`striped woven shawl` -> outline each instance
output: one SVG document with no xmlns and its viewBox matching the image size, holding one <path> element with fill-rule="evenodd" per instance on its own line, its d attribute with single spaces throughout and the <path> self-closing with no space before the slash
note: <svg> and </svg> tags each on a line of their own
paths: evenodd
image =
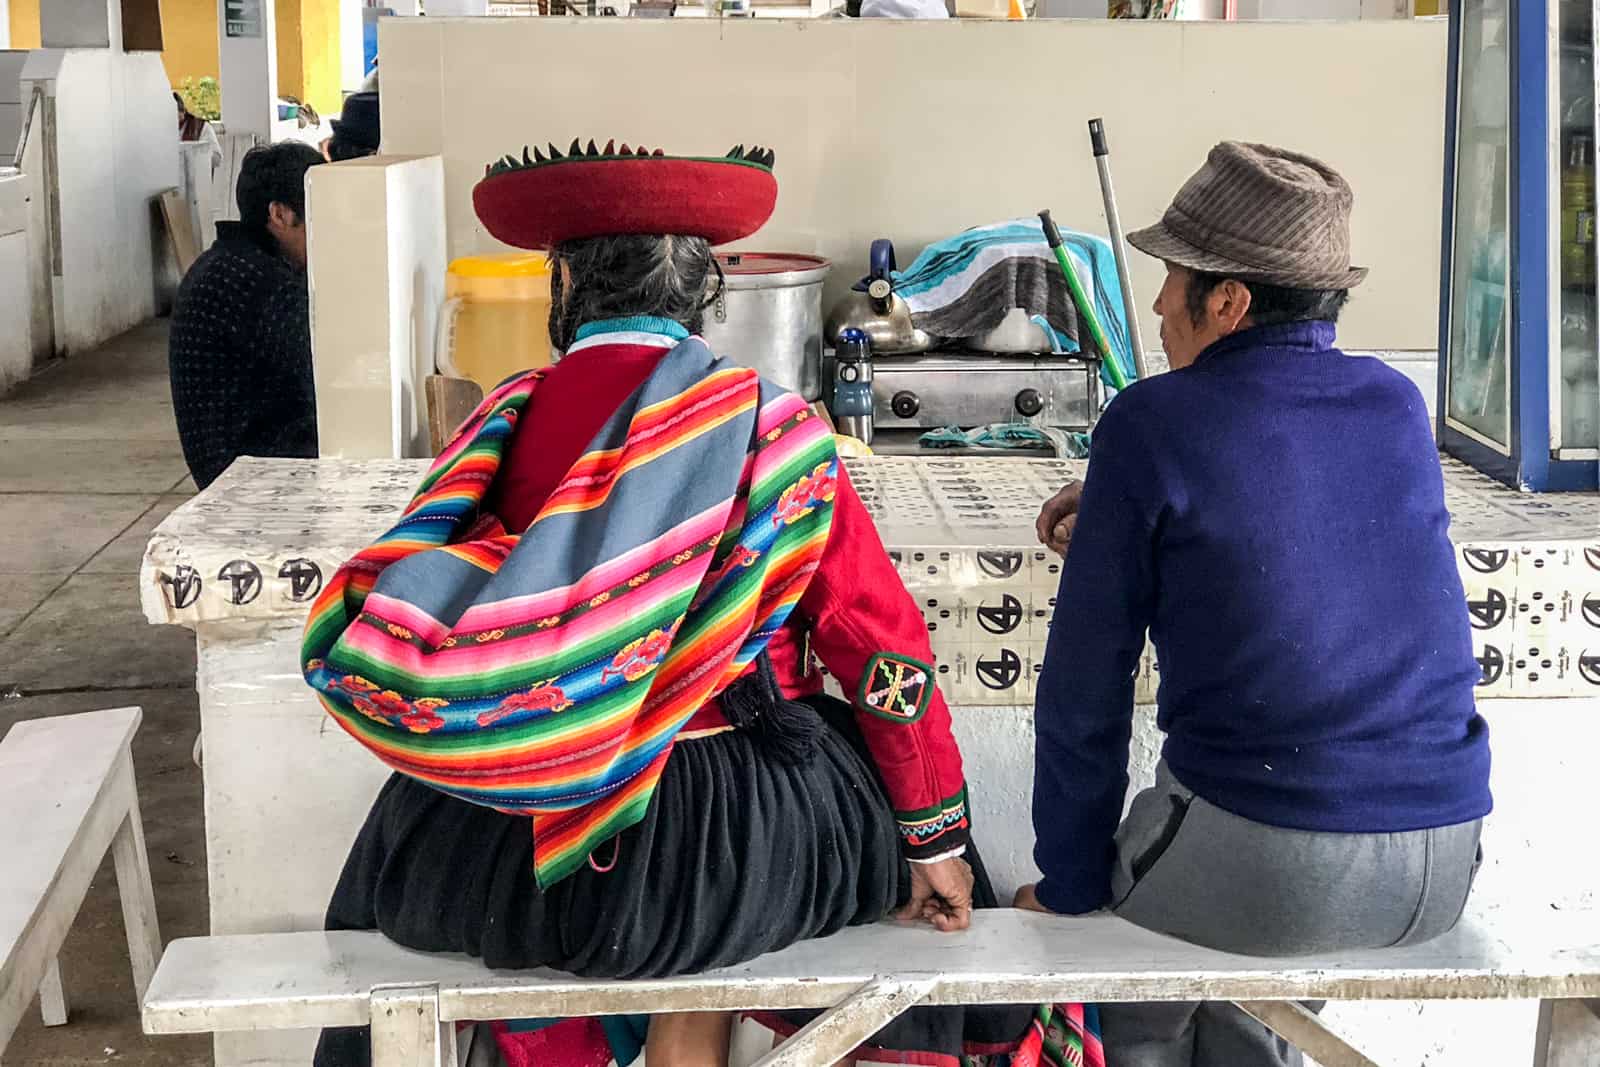
<svg viewBox="0 0 1600 1067">
<path fill-rule="evenodd" d="M 573 871 L 601 843 L 642 818 L 681 725 L 755 659 L 801 595 L 826 543 L 838 467 L 830 434 L 801 400 L 714 356 L 699 339 L 679 342 L 631 399 L 613 415 L 520 537 L 478 512 L 521 414 L 542 377 L 537 371 L 512 380 L 491 394 L 432 467 L 399 523 L 337 572 L 312 609 L 301 650 L 305 676 L 340 726 L 391 767 L 457 797 L 532 818 L 538 879 L 546 887 Z"/>
</svg>

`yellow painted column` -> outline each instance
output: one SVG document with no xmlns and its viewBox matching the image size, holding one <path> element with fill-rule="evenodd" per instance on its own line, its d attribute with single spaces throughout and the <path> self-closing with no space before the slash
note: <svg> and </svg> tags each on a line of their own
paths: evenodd
<svg viewBox="0 0 1600 1067">
<path fill-rule="evenodd" d="M 162 56 L 168 78 L 175 88 L 187 77 L 197 81 L 206 77 L 216 78 L 219 74 L 217 0 L 160 0 L 164 49 Z"/>
<path fill-rule="evenodd" d="M 39 48 L 41 44 L 40 33 L 40 0 L 11 0 L 9 7 L 10 48 L 19 50 Z"/>
<path fill-rule="evenodd" d="M 341 107 L 339 0 L 276 0 L 276 18 L 279 93 L 294 96 L 308 103 L 324 116 L 337 116 Z"/>
<path fill-rule="evenodd" d="M 275 14 L 278 91 L 280 95 L 303 99 L 301 0 L 275 0 Z"/>
<path fill-rule="evenodd" d="M 340 0 L 301 0 L 303 98 L 324 115 L 337 116 L 342 106 L 341 65 Z"/>
</svg>

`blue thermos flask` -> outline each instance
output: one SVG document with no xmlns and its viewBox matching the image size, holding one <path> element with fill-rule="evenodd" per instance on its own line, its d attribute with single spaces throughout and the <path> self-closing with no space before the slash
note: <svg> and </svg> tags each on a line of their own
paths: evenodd
<svg viewBox="0 0 1600 1067">
<path fill-rule="evenodd" d="M 835 346 L 835 375 L 832 414 L 839 433 L 855 437 L 870 446 L 873 438 L 873 372 L 870 341 L 864 331 L 858 328 L 849 328 L 841 331 Z"/>
</svg>

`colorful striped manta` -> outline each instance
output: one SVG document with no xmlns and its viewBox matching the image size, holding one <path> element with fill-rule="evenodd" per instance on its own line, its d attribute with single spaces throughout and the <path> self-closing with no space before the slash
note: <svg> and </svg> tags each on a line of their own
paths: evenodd
<svg viewBox="0 0 1600 1067">
<path fill-rule="evenodd" d="M 538 371 L 515 378 L 492 393 L 433 465 L 399 523 L 338 570 L 311 610 L 301 651 L 305 677 L 339 725 L 392 768 L 467 801 L 531 816 L 539 884 L 548 887 L 582 864 L 594 848 L 642 818 L 680 728 L 698 708 L 741 674 L 787 617 L 820 560 L 831 519 L 837 462 L 829 430 L 801 400 L 722 360 L 693 337 L 672 350 L 628 403 L 616 411 L 520 537 L 479 513 L 525 404 L 542 380 Z"/>
</svg>

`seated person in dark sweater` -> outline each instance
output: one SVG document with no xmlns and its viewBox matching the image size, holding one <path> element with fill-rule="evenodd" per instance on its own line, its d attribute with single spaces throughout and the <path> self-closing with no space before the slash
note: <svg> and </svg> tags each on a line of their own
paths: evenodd
<svg viewBox="0 0 1600 1067">
<path fill-rule="evenodd" d="M 1480 820 L 1490 810 L 1488 729 L 1475 710 L 1476 665 L 1430 422 L 1416 386 L 1379 360 L 1346 356 L 1333 347 L 1337 314 L 1365 271 L 1349 267 L 1351 189 L 1336 172 L 1314 159 L 1263 146 L 1221 144 L 1183 188 L 1161 223 L 1129 238 L 1168 267 L 1155 307 L 1172 371 L 1134 384 L 1112 402 L 1094 432 L 1088 479 L 1053 498 L 1040 519 L 1040 538 L 1067 555 L 1037 703 L 1034 816 L 1041 881 L 1018 892 L 1017 906 L 1071 915 L 1107 908 L 1142 926 L 1220 949 L 1270 957 L 1414 943 L 1440 935 L 1457 923 L 1476 869 Z M 1230 1004 L 1107 1005 L 1102 1013 L 1108 1061 L 1123 1067 L 1240 1067 L 1300 1063 L 1299 1054 Z M 1148 630 L 1160 661 L 1158 723 L 1166 737 L 1154 788 L 1139 793 L 1123 817 L 1136 671 Z"/>
<path fill-rule="evenodd" d="M 169 368 L 174 409 L 186 461 L 197 486 L 203 490 L 240 456 L 314 458 L 318 452 L 306 271 L 305 174 L 310 167 L 325 161 L 317 150 L 298 141 L 253 148 L 242 162 L 236 191 L 241 221 L 217 223 L 217 240 L 193 265 L 183 280 L 172 317 L 169 345 Z"/>
</svg>

